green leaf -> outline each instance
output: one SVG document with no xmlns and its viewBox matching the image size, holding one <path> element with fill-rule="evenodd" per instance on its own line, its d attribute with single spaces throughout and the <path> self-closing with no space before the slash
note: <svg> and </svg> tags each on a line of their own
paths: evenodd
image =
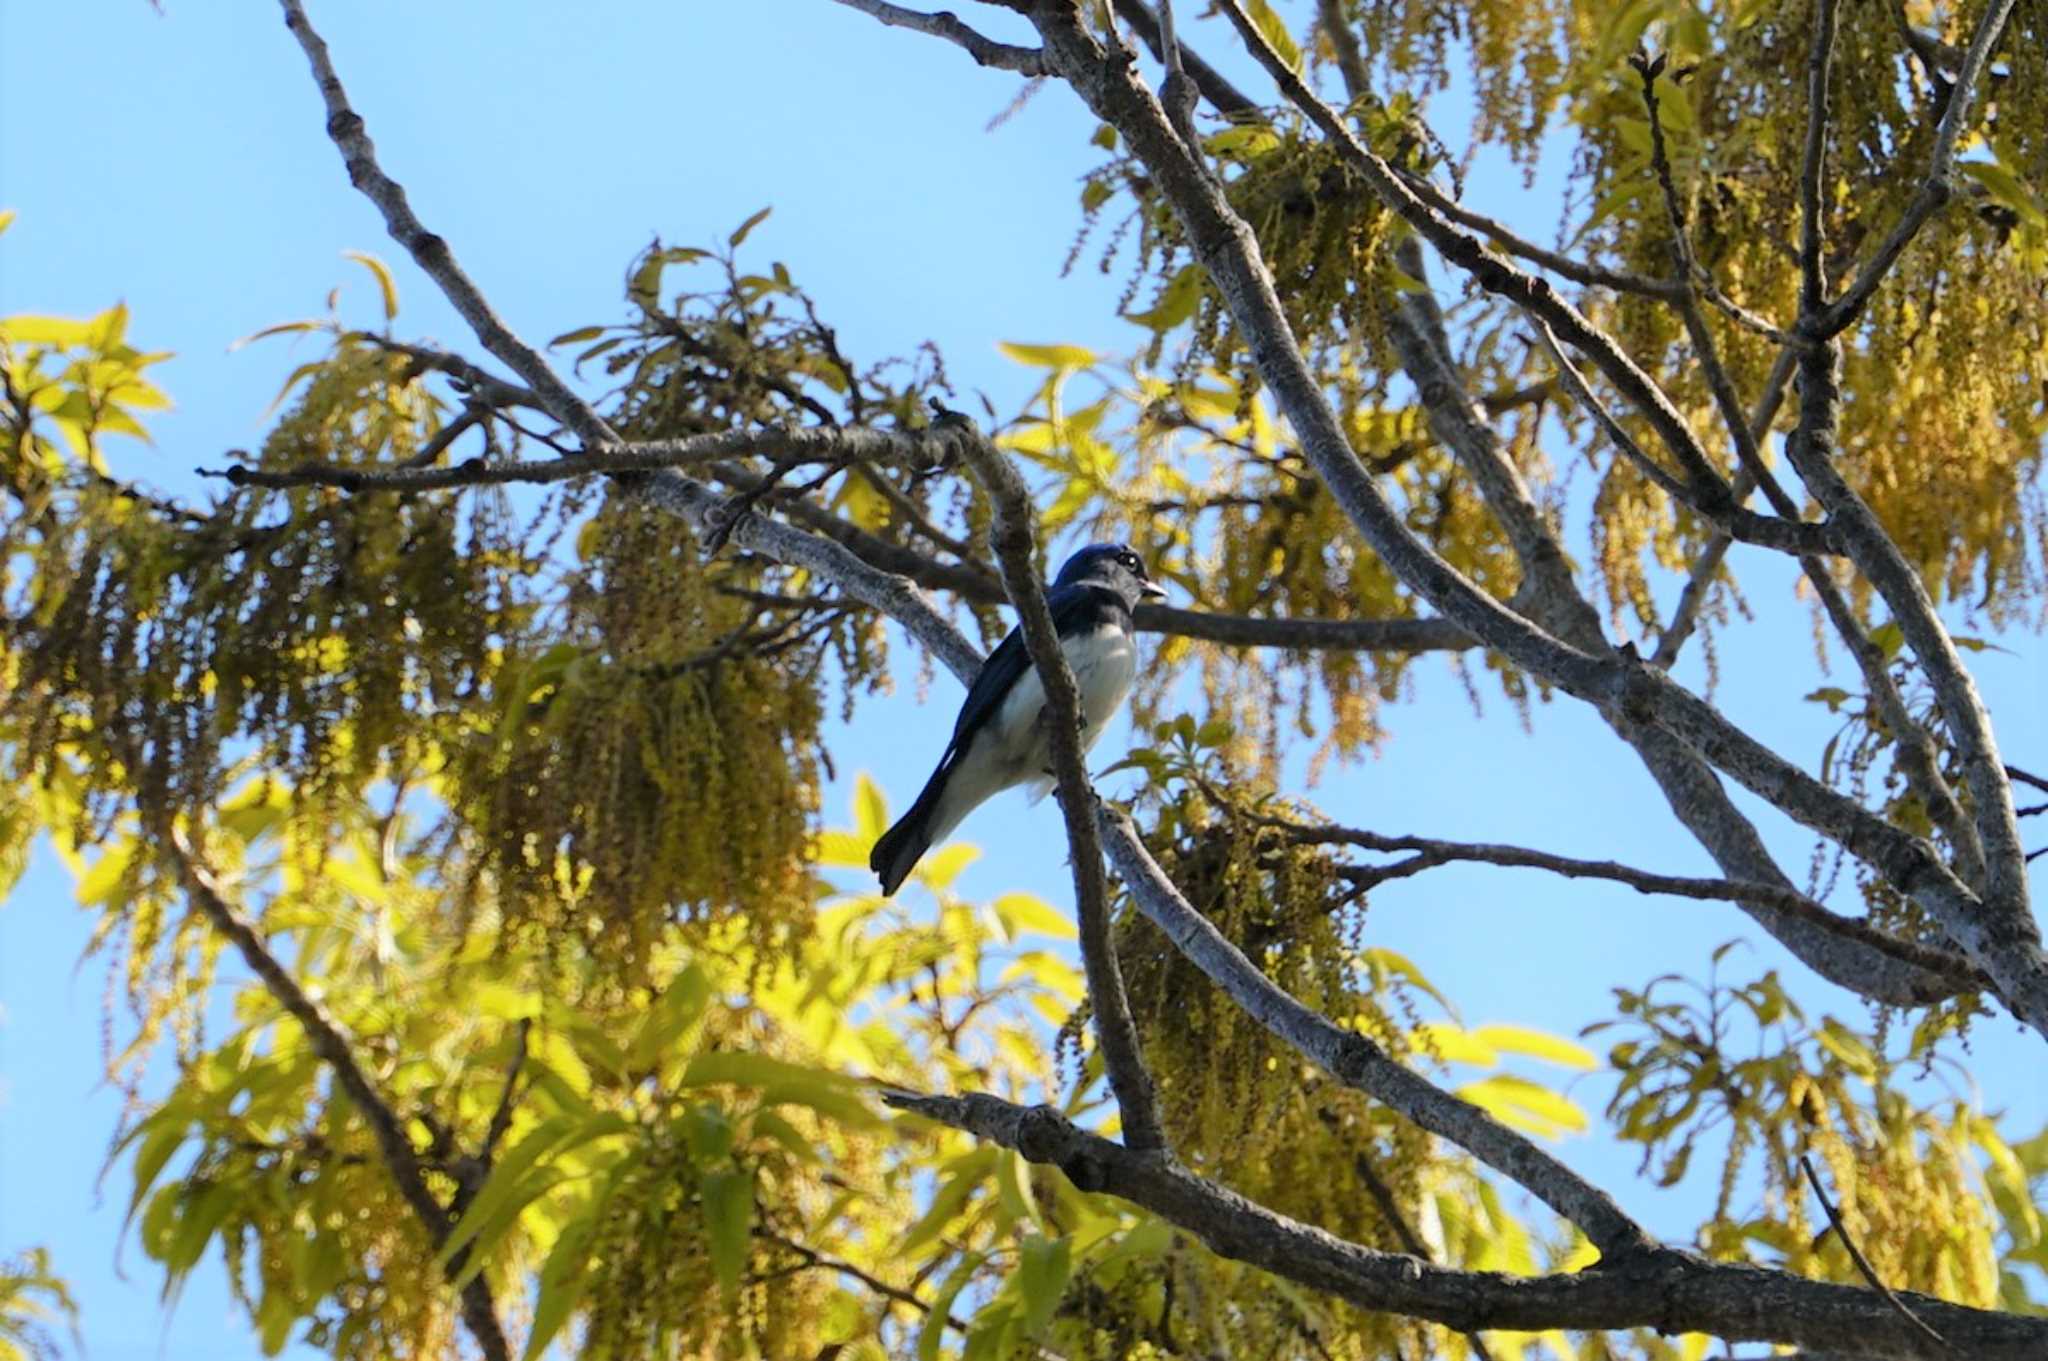
<svg viewBox="0 0 2048 1361">
<path fill-rule="evenodd" d="M 540 1271 L 538 1294 L 523 1361 L 536 1361 L 565 1324 L 577 1305 L 588 1263 L 590 1243 L 598 1224 L 594 1211 L 573 1222 L 562 1230 Z"/>
<path fill-rule="evenodd" d="M 137 1129 L 150 1129 L 137 1151 L 134 1167 L 134 1186 L 123 1227 L 124 1232 L 170 1159 L 181 1145 L 190 1126 L 190 1119 L 181 1111 L 174 1120 L 168 1111 L 161 1111 Z"/>
<path fill-rule="evenodd" d="M 945 1279 L 934 1297 L 918 1336 L 916 1347 L 917 1361 L 937 1361 L 951 1308 L 955 1300 L 972 1280 L 986 1260 L 985 1255 L 979 1252 L 969 1252 Z"/>
<path fill-rule="evenodd" d="M 1196 313 L 1202 294 L 1203 272 L 1199 266 L 1189 265 L 1180 269 L 1161 290 L 1152 307 L 1146 311 L 1124 313 L 1125 319 L 1154 332 L 1163 334 L 1191 319 Z"/>
<path fill-rule="evenodd" d="M 919 866 L 917 872 L 919 880 L 934 892 L 942 891 L 950 885 L 965 868 L 982 856 L 979 848 L 970 844 L 954 844 L 926 856 Z"/>
<path fill-rule="evenodd" d="M 234 352 L 256 341 L 278 335 L 304 333 L 324 329 L 327 324 L 322 321 L 307 319 L 276 324 L 262 328 L 232 342 L 228 348 L 229 352 Z"/>
<path fill-rule="evenodd" d="M 17 218 L 17 210 L 6 209 L 0 211 L 0 234 L 4 234 Z"/>
<path fill-rule="evenodd" d="M 892 1254 L 899 1258 L 908 1258 L 919 1248 L 936 1239 L 962 1211 L 994 1168 L 999 1149 L 992 1146 L 982 1146 L 953 1161 L 951 1173 L 940 1185 L 920 1219 L 908 1229 Z"/>
<path fill-rule="evenodd" d="M 1447 997 L 1436 988 L 1407 957 L 1389 949 L 1373 947 L 1362 952 L 1362 957 L 1378 984 L 1384 984 L 1388 977 L 1396 978 L 1426 993 L 1454 1018 L 1458 1013 Z"/>
<path fill-rule="evenodd" d="M 14 344 L 68 347 L 85 344 L 90 335 L 91 323 L 47 316 L 20 315 L 0 319 L 0 336 Z"/>
<path fill-rule="evenodd" d="M 816 840 L 814 854 L 818 865 L 835 868 L 866 869 L 872 842 L 854 834 L 838 830 L 827 830 L 819 833 Z"/>
<path fill-rule="evenodd" d="M 1051 1239 L 1034 1235 L 1025 1239 L 1021 1245 L 1016 1278 L 1025 1307 L 1024 1328 L 1027 1333 L 1035 1333 L 1048 1322 L 1059 1303 L 1071 1272 L 1071 1246 L 1066 1238 Z"/>
<path fill-rule="evenodd" d="M 856 1129 L 877 1129 L 887 1123 L 870 1108 L 859 1094 L 843 1087 L 824 1085 L 814 1080 L 778 1083 L 761 1091 L 761 1103 L 766 1106 L 793 1104 L 805 1106 L 843 1125 Z"/>
<path fill-rule="evenodd" d="M 384 315 L 387 322 L 394 320 L 399 310 L 398 296 L 394 277 L 388 267 L 377 257 L 366 252 L 349 250 L 342 252 L 344 257 L 360 264 L 374 276 L 380 290 Z"/>
<path fill-rule="evenodd" d="M 701 967 L 693 963 L 668 984 L 649 1011 L 631 1042 L 627 1054 L 628 1063 L 635 1070 L 648 1069 L 660 1063 L 704 1013 L 712 994 L 711 981 Z"/>
<path fill-rule="evenodd" d="M 692 1106 L 685 1114 L 683 1122 L 686 1141 L 693 1157 L 703 1164 L 722 1162 L 733 1147 L 736 1131 L 731 1119 L 723 1109 L 707 1103 Z"/>
<path fill-rule="evenodd" d="M 1447 1062 L 1462 1063 L 1483 1067 L 1494 1067 L 1499 1061 L 1499 1054 L 1475 1032 L 1467 1032 L 1452 1023 L 1422 1023 L 1414 1028 L 1413 1034 L 1416 1047 L 1424 1052 L 1437 1055 Z"/>
<path fill-rule="evenodd" d="M 484 1185 L 439 1249 L 436 1262 L 445 1267 L 458 1250 L 473 1239 L 479 1240 L 470 1265 L 481 1263 L 490 1244 L 482 1239 L 482 1231 L 499 1219 L 500 1211 L 512 1205 L 515 1213 L 559 1180 L 553 1173 L 534 1171 L 542 1158 L 603 1136 L 627 1131 L 630 1127 L 620 1115 L 608 1112 L 593 1117 L 571 1114 L 554 1116 L 537 1125 L 496 1164 Z M 498 1225 L 499 1233 L 510 1226 L 510 1219 Z"/>
<path fill-rule="evenodd" d="M 704 1208 L 707 1245 L 712 1266 L 727 1305 L 733 1300 L 746 1265 L 753 1212 L 753 1188 L 751 1175 L 736 1169 L 705 1172 L 698 1181 Z"/>
<path fill-rule="evenodd" d="M 742 244 L 756 227 L 772 213 L 772 205 L 755 212 L 744 221 L 728 237 L 728 247 L 737 248 Z"/>
<path fill-rule="evenodd" d="M 551 348 L 593 340 L 605 334 L 606 327 L 602 325 L 591 325 L 574 329 L 554 337 L 548 344 Z"/>
<path fill-rule="evenodd" d="M 2048 225 L 2048 221 L 2030 188 L 2015 174 L 2003 165 L 1990 162 L 1972 161 L 1958 163 L 1956 168 L 1980 184 L 1995 201 L 2012 210 L 2030 224 L 2037 227 Z"/>
<path fill-rule="evenodd" d="M 718 1050 L 701 1053 L 692 1059 L 679 1084 L 683 1088 L 725 1083 L 760 1089 L 775 1085 L 828 1085 L 844 1090 L 851 1086 L 852 1080 L 834 1072 L 788 1062 L 754 1052 Z"/>
</svg>

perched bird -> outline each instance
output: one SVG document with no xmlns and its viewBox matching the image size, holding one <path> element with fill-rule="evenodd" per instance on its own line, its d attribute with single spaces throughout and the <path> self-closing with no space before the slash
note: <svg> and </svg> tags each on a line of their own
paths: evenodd
<svg viewBox="0 0 2048 1361">
<path fill-rule="evenodd" d="M 869 860 L 885 895 L 893 895 L 925 853 L 946 838 L 971 811 L 999 791 L 1029 783 L 1035 801 L 1053 786 L 1049 745 L 1040 717 L 1047 697 L 1018 628 L 1013 628 L 980 668 L 963 703 L 948 747 L 920 795 L 902 818 L 876 841 Z M 1046 598 L 1067 661 L 1075 676 L 1083 718 L 1082 749 L 1091 747 L 1128 693 L 1134 676 L 1133 609 L 1141 599 L 1162 597 L 1166 592 L 1150 580 L 1141 559 L 1126 545 L 1104 544 L 1083 548 L 1065 562 Z"/>
</svg>

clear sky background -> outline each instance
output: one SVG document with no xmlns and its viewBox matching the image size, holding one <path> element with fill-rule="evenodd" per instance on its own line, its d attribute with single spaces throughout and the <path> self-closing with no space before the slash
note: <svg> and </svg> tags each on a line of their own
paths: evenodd
<svg viewBox="0 0 2048 1361">
<path fill-rule="evenodd" d="M 1093 123 L 1065 91 L 1050 88 L 992 133 L 1019 82 L 978 68 L 956 50 L 818 0 L 570 5 L 508 0 L 316 0 L 311 9 L 386 164 L 513 327 L 531 341 L 618 316 L 626 261 L 649 241 L 714 243 L 760 206 L 776 210 L 748 242 L 749 259 L 785 261 L 855 356 L 873 358 L 937 342 L 956 381 L 1014 411 L 1033 378 L 995 353 L 997 340 L 1061 341 L 1129 351 L 1144 335 L 1112 314 L 1121 282 L 1086 267 L 1062 280 Z M 0 0 L 0 204 L 21 214 L 0 245 L 0 311 L 86 315 L 125 299 L 136 345 L 178 352 L 155 375 L 178 405 L 151 423 L 156 447 L 117 448 L 118 472 L 179 495 L 214 495 L 192 472 L 261 437 L 278 383 L 306 354 L 277 341 L 230 353 L 229 343 L 267 323 L 316 314 L 339 283 L 344 315 L 367 326 L 378 317 L 369 278 L 339 252 L 364 248 L 392 262 L 402 290 L 401 332 L 481 352 L 345 179 L 302 55 L 267 0 L 169 0 L 161 17 L 142 0 Z M 77 1289 L 95 1361 L 256 1357 L 255 1341 L 228 1303 L 217 1259 L 197 1274 L 168 1323 L 158 1307 L 159 1273 L 135 1247 L 116 1257 L 127 1169 L 94 1184 L 120 1101 L 99 1079 L 103 964 L 77 965 L 88 931 L 62 871 L 43 853 L 0 914 L 0 1257 L 42 1243 Z M 1476 713 L 1447 661 L 1418 664 L 1409 696 L 1383 714 L 1392 735 L 1381 758 L 1332 772 L 1310 794 L 1336 819 L 1378 830 L 1513 842 L 1677 873 L 1712 873 L 1641 768 L 1586 708 L 1568 700 L 1538 707 L 1528 728 L 1497 696 Z M 1514 1021 L 1568 1034 L 1610 1013 L 1610 990 L 1672 969 L 1700 973 L 1714 944 L 1744 936 L 1757 968 L 1784 964 L 1804 1000 L 1860 1023 L 1860 1004 L 1804 973 L 1732 907 L 1646 898 L 1623 889 L 1476 866 L 1440 869 L 1375 893 L 1369 938 L 1408 954 L 1477 1022 Z M 1756 735 L 1812 766 L 1834 725 L 1799 696 L 1821 683 L 1805 611 L 1777 562 L 1735 551 L 1760 621 L 1722 637 L 1719 703 Z M 870 771 L 902 807 L 924 779 L 960 692 L 941 670 L 923 708 L 912 684 L 827 733 L 841 780 L 826 795 L 829 816 L 844 823 L 852 774 Z M 1070 905 L 1058 813 L 1011 795 L 980 811 L 959 834 L 990 849 L 959 886 L 979 897 L 1021 887 Z M 2048 1119 L 2048 1064 L 2008 1019 L 1978 1025 L 1970 1059 L 1981 1100 L 2024 1137 Z M 2010 760 L 2048 766 L 2037 638 L 2029 632 L 1973 659 Z M 1602 1139 L 1597 1128 L 1559 1149 L 1664 1235 L 1686 1237 L 1707 1202 L 1699 1185 L 1663 1192 L 1635 1176 L 1635 1152 Z M 1560 183 L 1483 165 L 1470 181 L 1476 206 L 1549 235 Z M 1809 861 L 1811 838 L 1766 815 L 1769 843 L 1795 876 Z M 1456 95 L 1437 102 L 1439 129 L 1462 143 Z M 1592 1074 L 1572 1094 L 1597 1113 L 1607 1088 Z M 1112 729 L 1097 764 L 1121 754 L 1126 734 Z"/>
</svg>

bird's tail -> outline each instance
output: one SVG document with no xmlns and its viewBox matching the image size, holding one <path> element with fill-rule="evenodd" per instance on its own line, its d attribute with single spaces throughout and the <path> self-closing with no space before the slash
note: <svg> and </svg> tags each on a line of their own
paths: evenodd
<svg viewBox="0 0 2048 1361">
<path fill-rule="evenodd" d="M 880 877 L 883 896 L 893 896 L 930 847 L 937 829 L 932 825 L 951 773 L 952 761 L 941 762 L 909 810 L 877 840 L 871 852 L 870 867 Z"/>
</svg>

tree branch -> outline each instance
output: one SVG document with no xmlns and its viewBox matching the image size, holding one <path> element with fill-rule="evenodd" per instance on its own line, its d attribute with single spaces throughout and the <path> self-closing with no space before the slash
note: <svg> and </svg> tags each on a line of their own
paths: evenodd
<svg viewBox="0 0 2048 1361">
<path fill-rule="evenodd" d="M 1366 1035 L 1339 1027 L 1282 990 L 1183 897 L 1145 847 L 1128 815 L 1105 804 L 1098 811 L 1109 854 L 1139 910 L 1251 1017 L 1346 1085 L 1373 1097 L 1428 1131 L 1458 1146 L 1527 1189 L 1580 1228 L 1605 1257 L 1625 1257 L 1646 1250 L 1650 1242 L 1640 1227 L 1608 1196 L 1525 1137 L 1507 1128 L 1479 1107 L 1453 1096 L 1394 1060 Z"/>
<path fill-rule="evenodd" d="M 1952 89 L 1944 116 L 1939 124 L 1927 172 L 1904 213 L 1840 297 L 1824 307 L 1803 304 L 1803 310 L 1815 313 L 1802 321 L 1802 329 L 1818 340 L 1837 335 L 1856 321 L 1904 251 L 1933 214 L 1953 197 L 1955 187 L 1950 177 L 1963 128 L 1971 110 L 1991 52 L 2001 35 L 2014 6 L 2014 0 L 1990 0 L 1974 31 Z"/>
<path fill-rule="evenodd" d="M 1838 915 L 1813 898 L 1780 884 L 1664 875 L 1613 862 L 1578 859 L 1510 845 L 1458 842 L 1408 835 L 1388 835 L 1335 825 L 1303 825 L 1267 815 L 1251 814 L 1257 822 L 1281 831 L 1289 840 L 1304 844 L 1343 844 L 1383 853 L 1414 852 L 1422 863 L 1400 861 L 1399 878 L 1442 863 L 1467 862 L 1541 869 L 1572 878 L 1593 878 L 1622 883 L 1643 893 L 1762 906 L 1810 923 L 1832 934 L 1854 940 L 1949 981 L 1958 992 L 1988 988 L 1990 981 L 1959 954 L 1894 937 L 1858 919 Z M 1365 867 L 1359 876 L 1370 880 L 1375 871 Z"/>
<path fill-rule="evenodd" d="M 490 463 L 475 458 L 447 467 L 305 463 L 281 470 L 235 465 L 219 470 L 201 470 L 203 475 L 220 477 L 235 485 L 276 489 L 320 485 L 351 491 L 422 491 L 486 485 L 551 482 L 708 464 L 737 456 L 762 455 L 792 463 L 849 461 L 931 467 L 945 454 L 945 442 L 924 432 L 899 432 L 860 427 L 833 427 L 734 429 L 675 439 L 624 443 L 556 458 Z"/>
<path fill-rule="evenodd" d="M 1886 603 L 1929 681 L 1962 765 L 1974 812 L 1983 868 L 1983 897 L 1943 895 L 1932 905 L 1944 929 L 1996 980 L 2003 996 L 2021 1018 L 2048 1035 L 2048 961 L 2029 905 L 2025 855 L 2021 847 L 2010 789 L 1989 720 L 1976 687 L 1918 574 L 1864 501 L 1834 467 L 1840 416 L 1840 342 L 1828 328 L 1824 270 L 1818 259 L 1803 264 L 1801 333 L 1820 342 L 1800 358 L 1800 418 L 1787 450 L 1792 465 L 1838 529 L 1840 543 Z M 1806 176 L 1817 177 L 1824 143 L 1828 67 L 1833 37 L 1833 0 L 1824 0 L 1817 14 L 1810 74 L 1813 113 L 1808 133 Z M 1957 110 L 1970 104 L 1974 84 L 2012 0 L 1994 0 L 1981 19 L 1970 49 L 1980 60 L 1965 63 L 1972 87 L 1958 86 L 1938 139 L 1951 151 L 1961 126 Z M 1803 252 L 1819 253 L 1822 234 L 1816 187 L 1804 214 Z M 1938 146 L 1935 175 L 1945 175 L 1946 161 Z"/>
<path fill-rule="evenodd" d="M 1088 778 L 1080 738 L 1083 722 L 1077 685 L 1066 658 L 1034 564 L 1033 511 L 1024 481 L 1000 453 L 964 417 L 948 420 L 995 509 L 991 541 L 1019 621 L 1018 625 L 1046 695 L 1043 715 L 1069 844 L 1082 959 L 1105 1070 L 1121 1114 L 1124 1139 L 1135 1152 L 1163 1155 L 1167 1146 L 1112 940 L 1102 848 L 1093 812 L 1097 800 Z"/>
<path fill-rule="evenodd" d="M 885 25 L 905 28 L 941 38 L 958 46 L 983 67 L 1012 71 L 1034 79 L 1047 75 L 1042 53 L 1035 49 L 1001 43 L 988 38 L 961 21 L 951 12 L 927 13 L 908 9 L 883 0 L 835 0 L 838 4 L 866 13 Z"/>
<path fill-rule="evenodd" d="M 1453 227 L 1378 155 L 1358 139 L 1340 115 L 1323 102 L 1279 56 L 1245 11 L 1241 0 L 1217 0 L 1251 52 L 1267 70 L 1288 100 L 1321 130 L 1334 150 L 1393 212 L 1431 244 L 1448 261 L 1465 271 L 1482 289 L 1510 301 L 1549 326 L 1572 347 L 1588 357 L 1607 380 L 1643 414 L 1678 459 L 1699 509 L 1709 515 L 1721 513 L 1730 501 L 1730 489 L 1679 412 L 1659 386 L 1616 343 L 1548 285 L 1487 250 L 1484 242 Z"/>
<path fill-rule="evenodd" d="M 1713 1261 L 1681 1249 L 1653 1246 L 1627 1258 L 1575 1272 L 1530 1277 L 1444 1268 L 1409 1256 L 1374 1251 L 1273 1212 L 1173 1164 L 1150 1159 L 1078 1128 L 1049 1106 L 1021 1107 L 988 1095 L 938 1096 L 898 1091 L 883 1095 L 888 1105 L 1015 1150 L 1029 1162 L 1059 1168 L 1077 1188 L 1117 1196 L 1200 1238 L 1211 1251 L 1364 1308 L 1431 1320 L 1459 1330 L 1613 1330 L 1648 1327 L 1667 1333 L 1699 1332 L 1735 1341 L 1773 1341 L 1829 1352 L 1845 1350 L 1872 1361 L 1946 1357 L 1869 1290 L 1797 1277 L 1776 1269 Z M 2048 1346 L 2048 1320 L 1994 1313 L 1911 1294 L 1911 1307 L 1973 1361 L 2035 1361 Z"/>
<path fill-rule="evenodd" d="M 1891 1307 L 1896 1313 L 1944 1351 L 1948 1350 L 1947 1340 L 1905 1305 L 1891 1289 L 1886 1286 L 1849 1233 L 1840 1215 L 1824 1189 L 1809 1157 L 1801 1154 L 1800 1165 L 1836 1236 L 1865 1280 Z"/>
</svg>

